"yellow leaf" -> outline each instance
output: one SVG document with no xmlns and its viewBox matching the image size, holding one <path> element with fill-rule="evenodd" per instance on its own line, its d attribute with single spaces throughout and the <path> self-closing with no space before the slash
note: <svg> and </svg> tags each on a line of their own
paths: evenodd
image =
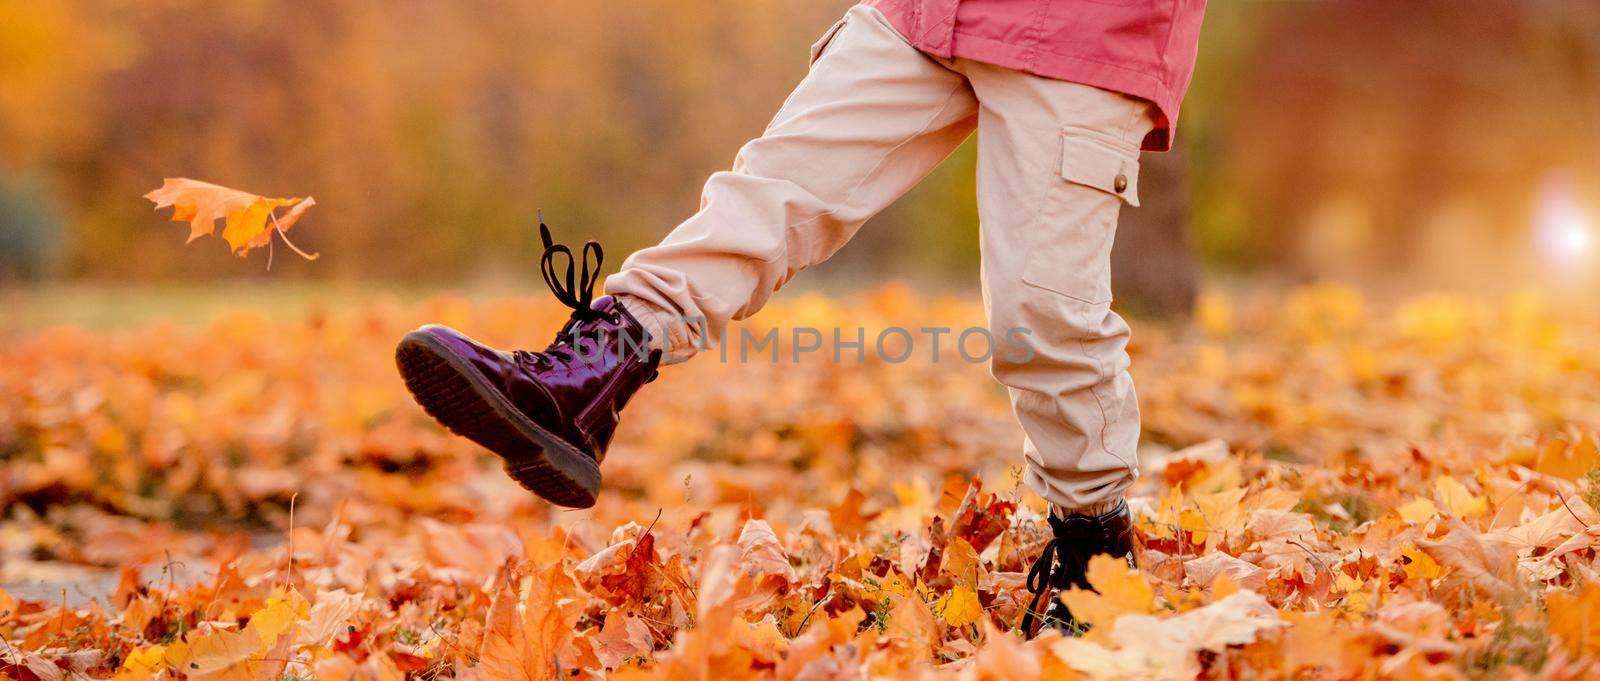
<svg viewBox="0 0 1600 681">
<path fill-rule="evenodd" d="M 1369 610 L 1371 603 L 1371 594 L 1367 587 L 1366 580 L 1340 572 L 1335 575 L 1334 588 L 1344 593 L 1343 604 L 1346 610 L 1356 613 L 1364 613 Z"/>
<path fill-rule="evenodd" d="M 1211 493 L 1195 495 L 1194 500 L 1196 507 L 1212 524 L 1220 529 L 1228 527 L 1242 520 L 1243 514 L 1240 504 L 1248 490 L 1243 486 Z"/>
<path fill-rule="evenodd" d="M 956 585 L 938 603 L 937 608 L 942 618 L 949 624 L 956 627 L 964 627 L 977 621 L 982 613 L 982 608 L 975 591 L 964 586 Z"/>
<path fill-rule="evenodd" d="M 1371 603 L 1372 597 L 1370 592 L 1354 592 L 1346 595 L 1343 601 L 1344 607 L 1350 612 L 1358 614 L 1366 613 L 1371 607 Z"/>
<path fill-rule="evenodd" d="M 1160 538 L 1167 538 L 1173 536 L 1174 531 L 1182 529 L 1183 490 L 1175 486 L 1162 496 L 1151 531 L 1152 536 Z"/>
<path fill-rule="evenodd" d="M 267 646 L 262 645 L 260 632 L 249 627 L 242 631 L 218 631 L 188 640 L 188 655 L 186 664 L 181 668 L 190 678 L 227 674 L 231 675 L 248 674 L 255 671 L 262 657 L 261 653 Z"/>
<path fill-rule="evenodd" d="M 1336 572 L 1335 577 L 1334 587 L 1340 591 L 1347 593 L 1355 592 L 1364 588 L 1366 581 L 1342 572 Z"/>
<path fill-rule="evenodd" d="M 182 640 L 177 640 L 167 645 L 164 650 L 162 656 L 162 662 L 171 669 L 184 669 L 188 662 L 190 655 L 190 649 L 188 644 Z"/>
<path fill-rule="evenodd" d="M 1443 567 L 1429 555 L 1425 552 L 1412 545 L 1405 545 L 1400 548 L 1401 554 L 1409 561 L 1403 566 L 1408 579 L 1437 579 L 1443 572 Z"/>
<path fill-rule="evenodd" d="M 1449 476 L 1440 475 L 1436 480 L 1435 484 L 1439 499 L 1444 505 L 1446 511 L 1452 516 L 1463 519 L 1470 518 L 1482 515 L 1487 511 L 1487 499 L 1475 496 L 1462 484 Z"/>
<path fill-rule="evenodd" d="M 262 643 L 263 650 L 275 644 L 277 638 L 291 627 L 308 616 L 310 607 L 306 600 L 293 590 L 286 592 L 277 589 L 268 599 L 264 607 L 251 614 L 247 629 L 254 630 Z"/>
<path fill-rule="evenodd" d="M 162 187 L 148 193 L 144 197 L 156 203 L 157 209 L 169 206 L 174 208 L 173 221 L 190 223 L 189 241 L 214 232 L 216 219 L 225 219 L 223 236 L 234 253 L 242 256 L 253 248 L 266 245 L 270 239 L 269 228 L 275 227 L 279 231 L 287 231 L 315 201 L 311 197 L 270 198 L 218 185 L 185 178 L 166 178 Z M 278 207 L 292 207 L 287 215 L 274 221 L 273 213 Z"/>
<path fill-rule="evenodd" d="M 1193 532 L 1195 541 L 1204 541 L 1208 549 L 1214 547 L 1220 537 L 1236 535 L 1242 531 L 1246 512 L 1241 503 L 1248 491 L 1244 486 L 1206 494 L 1197 494 L 1193 496 L 1194 509 L 1186 510 L 1180 517 L 1180 526 Z"/>
<path fill-rule="evenodd" d="M 232 209 L 227 212 L 222 238 L 228 242 L 232 251 L 236 253 L 244 253 L 248 246 L 268 229 L 267 221 L 273 209 L 292 203 L 291 199 L 270 199 L 258 197 L 241 209 Z"/>
<path fill-rule="evenodd" d="M 952 537 L 946 547 L 941 570 L 950 573 L 957 584 L 972 589 L 977 589 L 980 576 L 983 572 L 982 564 L 974 548 L 962 537 Z"/>
<path fill-rule="evenodd" d="M 1154 612 L 1154 592 L 1138 571 L 1130 568 L 1124 560 L 1112 556 L 1101 554 L 1091 559 L 1087 574 L 1090 583 L 1096 591 L 1073 588 L 1061 593 L 1060 598 L 1077 618 L 1093 626 L 1109 626 L 1119 616 L 1130 613 L 1143 614 Z"/>
<path fill-rule="evenodd" d="M 137 672 L 152 672 L 165 667 L 163 659 L 166 649 L 164 645 L 156 644 L 133 650 L 123 662 L 121 670 Z"/>
<path fill-rule="evenodd" d="M 913 587 L 907 584 L 898 572 L 890 571 L 888 575 L 881 581 L 880 587 L 883 591 L 901 596 L 911 596 L 913 592 Z"/>
<path fill-rule="evenodd" d="M 1437 515 L 1438 510 L 1433 502 L 1425 498 L 1418 497 L 1399 507 L 1397 511 L 1404 522 L 1411 524 L 1420 524 L 1428 521 Z"/>
</svg>

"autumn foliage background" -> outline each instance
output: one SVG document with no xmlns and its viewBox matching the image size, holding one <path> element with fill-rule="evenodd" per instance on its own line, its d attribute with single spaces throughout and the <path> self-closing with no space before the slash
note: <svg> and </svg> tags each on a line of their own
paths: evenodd
<svg viewBox="0 0 1600 681">
<path fill-rule="evenodd" d="M 699 361 L 669 369 L 629 407 L 594 510 L 558 511 L 521 492 L 483 451 L 438 429 L 406 396 L 389 359 L 394 340 L 418 323 L 443 322 L 501 346 L 541 346 L 565 316 L 533 274 L 539 208 L 563 239 L 597 238 L 617 255 L 655 240 L 695 206 L 699 182 L 761 128 L 805 68 L 805 48 L 848 4 L 799 0 L 559 2 L 0 0 L 0 678 L 850 678 L 1591 678 L 1600 673 L 1600 397 L 1599 232 L 1600 13 L 1580 2 L 1440 1 L 1213 2 L 1176 154 L 1146 158 L 1146 208 L 1125 211 L 1118 272 L 1185 273 L 1153 280 L 1175 293 L 1146 308 L 1143 288 L 1118 287 L 1136 329 L 1132 351 L 1145 424 L 1135 508 L 1142 573 L 1098 562 L 1090 591 L 1065 596 L 1094 627 L 1081 639 L 1015 637 L 1026 567 L 1045 541 L 1040 501 L 1019 485 L 1019 431 L 983 365 L 865 360 Z M 970 144 L 837 257 L 785 290 L 751 327 L 963 327 L 980 322 Z M 140 196 L 179 175 L 277 197 L 316 196 L 293 238 L 321 259 L 233 257 L 220 239 L 195 241 Z"/>
</svg>

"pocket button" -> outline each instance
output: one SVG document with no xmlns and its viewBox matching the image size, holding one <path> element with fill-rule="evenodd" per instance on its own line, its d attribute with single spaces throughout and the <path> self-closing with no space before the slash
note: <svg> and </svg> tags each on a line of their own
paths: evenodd
<svg viewBox="0 0 1600 681">
<path fill-rule="evenodd" d="M 1126 189 L 1128 185 L 1128 179 L 1126 174 L 1120 173 L 1114 179 L 1113 187 L 1116 193 L 1123 193 Z"/>
</svg>

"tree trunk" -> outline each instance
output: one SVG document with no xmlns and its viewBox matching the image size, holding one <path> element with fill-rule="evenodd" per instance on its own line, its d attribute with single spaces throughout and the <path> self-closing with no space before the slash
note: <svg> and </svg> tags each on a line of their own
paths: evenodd
<svg viewBox="0 0 1600 681">
<path fill-rule="evenodd" d="M 1162 317 L 1185 317 L 1192 311 L 1198 287 L 1198 268 L 1191 246 L 1188 230 L 1191 210 L 1186 151 L 1181 143 L 1170 152 L 1146 154 L 1141 158 L 1140 189 L 1141 208 L 1125 207 L 1121 214 L 1112 256 L 1113 287 L 1120 309 L 1138 314 Z"/>
</svg>

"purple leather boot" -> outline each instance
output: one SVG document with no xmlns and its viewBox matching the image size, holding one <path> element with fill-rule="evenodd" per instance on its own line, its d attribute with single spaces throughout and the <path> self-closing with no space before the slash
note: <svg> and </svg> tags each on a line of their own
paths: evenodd
<svg viewBox="0 0 1600 681">
<path fill-rule="evenodd" d="M 475 442 L 504 458 L 507 473 L 525 488 L 556 505 L 583 508 L 594 505 L 601 480 L 599 468 L 616 427 L 620 411 L 639 388 L 656 377 L 661 352 L 649 350 L 647 330 L 611 296 L 592 299 L 604 251 L 592 240 L 583 249 L 581 280 L 574 282 L 575 255 L 566 246 L 553 244 L 547 226 L 539 224 L 545 248 L 540 267 L 554 295 L 575 311 L 552 344 L 542 352 L 496 350 L 442 325 L 428 325 L 406 334 L 396 349 L 396 363 L 408 389 L 425 411 L 448 429 Z M 555 275 L 555 255 L 567 258 L 564 281 Z"/>
</svg>

